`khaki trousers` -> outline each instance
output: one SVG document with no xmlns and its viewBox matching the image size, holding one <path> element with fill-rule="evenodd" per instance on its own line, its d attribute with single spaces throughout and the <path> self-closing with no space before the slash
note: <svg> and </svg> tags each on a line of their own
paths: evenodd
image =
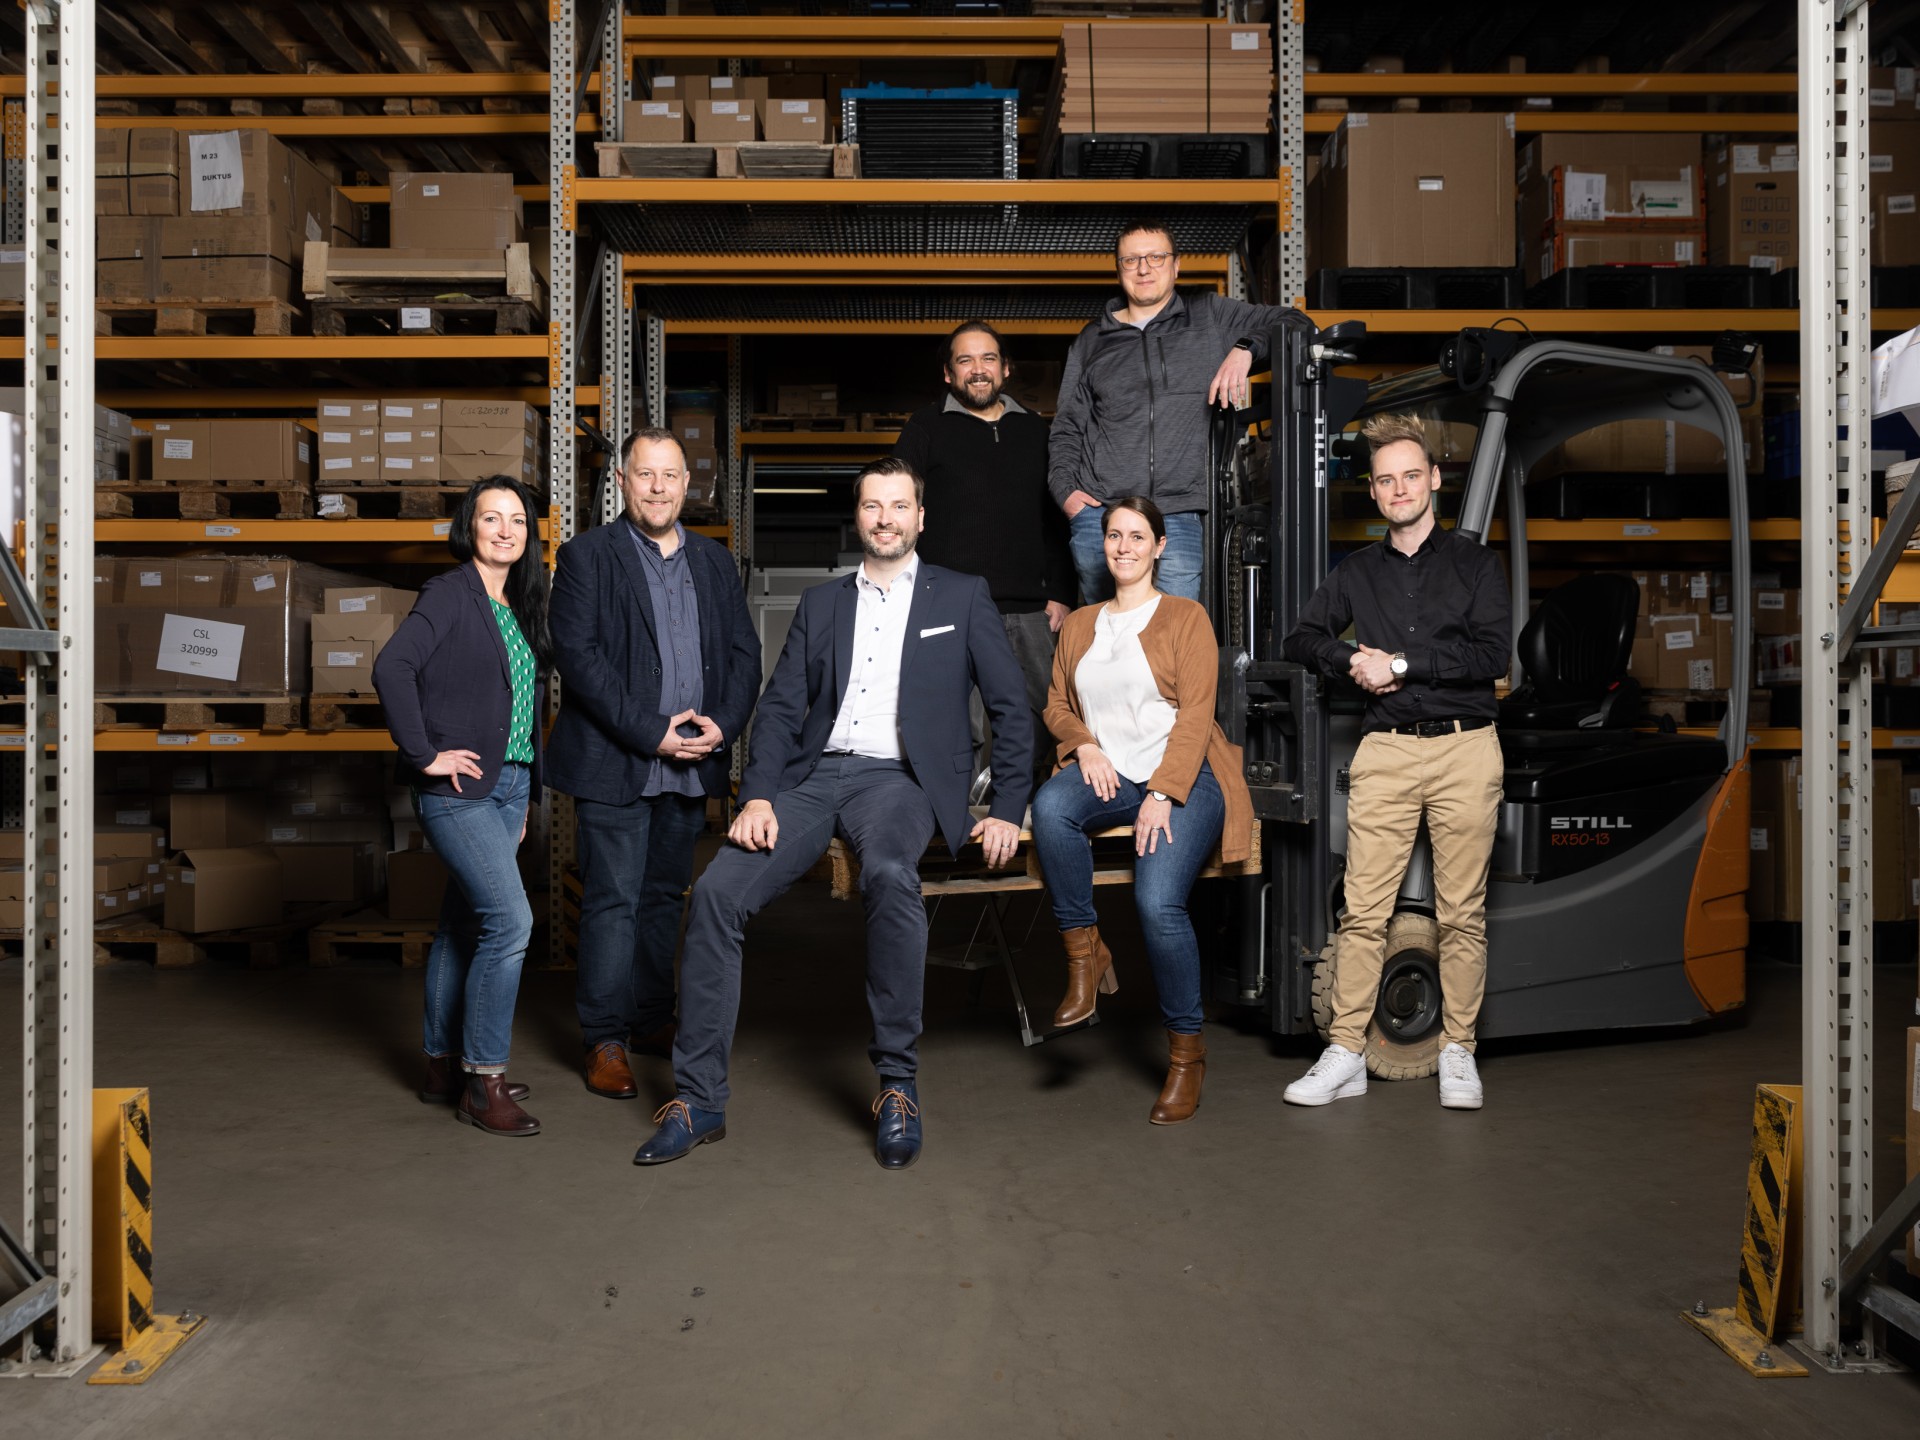
<svg viewBox="0 0 1920 1440">
<path fill-rule="evenodd" d="M 1503 759 L 1495 728 L 1490 726 L 1428 738 L 1381 732 L 1365 735 L 1350 767 L 1347 863 L 1344 884 L 1347 913 L 1337 937 L 1332 1041 L 1353 1052 L 1364 1053 L 1366 1029 L 1376 1005 L 1383 967 L 1386 931 L 1424 812 L 1432 849 L 1445 1041 L 1473 1051 L 1475 1027 L 1486 984 L 1485 898 L 1489 864 L 1503 785 Z"/>
</svg>

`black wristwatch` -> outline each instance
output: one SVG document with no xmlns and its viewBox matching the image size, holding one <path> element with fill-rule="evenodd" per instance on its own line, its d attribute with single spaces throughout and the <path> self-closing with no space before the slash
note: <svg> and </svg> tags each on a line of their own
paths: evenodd
<svg viewBox="0 0 1920 1440">
<path fill-rule="evenodd" d="M 1255 350 L 1255 341 L 1248 337 L 1240 337 L 1231 348 L 1236 349 L 1245 349 L 1251 356 Z"/>
</svg>

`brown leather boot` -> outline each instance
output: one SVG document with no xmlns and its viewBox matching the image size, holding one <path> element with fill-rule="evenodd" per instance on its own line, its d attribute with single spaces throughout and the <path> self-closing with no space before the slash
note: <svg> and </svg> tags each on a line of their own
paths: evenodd
<svg viewBox="0 0 1920 1440">
<path fill-rule="evenodd" d="M 593 1093 L 610 1098 L 631 1099 L 637 1097 L 637 1089 L 625 1051 L 618 1041 L 602 1041 L 586 1054 L 584 1071 L 586 1087 Z"/>
<path fill-rule="evenodd" d="M 1064 1028 L 1082 1023 L 1095 1013 L 1097 993 L 1108 994 L 1117 992 L 1117 980 L 1112 969 L 1112 955 L 1102 940 L 1096 925 L 1065 930 L 1062 934 L 1068 960 L 1068 991 L 1053 1017 L 1054 1028 Z"/>
<path fill-rule="evenodd" d="M 1168 1074 L 1161 1093 L 1150 1113 L 1150 1123 L 1165 1125 L 1182 1123 L 1192 1118 L 1200 1101 L 1206 1061 L 1206 1045 L 1202 1034 L 1184 1034 L 1168 1031 L 1170 1058 Z"/>
<path fill-rule="evenodd" d="M 464 1076 L 453 1056 L 427 1056 L 424 1075 L 417 1092 L 419 1099 L 424 1103 L 452 1105 L 458 1101 L 464 1087 Z M 509 1097 L 517 1103 L 530 1097 L 530 1087 L 524 1083 L 508 1081 L 507 1088 Z"/>
<path fill-rule="evenodd" d="M 643 1037 L 630 1037 L 628 1049 L 632 1053 L 671 1060 L 673 1046 L 677 1033 L 677 1022 L 669 1021 L 665 1025 Z"/>
<path fill-rule="evenodd" d="M 525 1112 L 509 1095 L 507 1083 L 502 1075 L 469 1074 L 456 1110 L 456 1119 L 493 1135 L 520 1136 L 538 1134 L 541 1128 L 539 1121 Z"/>
</svg>

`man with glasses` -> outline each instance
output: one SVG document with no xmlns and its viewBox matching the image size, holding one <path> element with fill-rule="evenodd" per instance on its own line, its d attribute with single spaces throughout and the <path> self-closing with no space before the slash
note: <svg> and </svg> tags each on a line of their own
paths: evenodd
<svg viewBox="0 0 1920 1440">
<path fill-rule="evenodd" d="M 745 730 L 761 676 L 761 650 L 737 569 L 726 548 L 679 523 L 689 481 L 685 453 L 671 430 L 646 427 L 627 439 L 616 475 L 625 503 L 624 516 L 570 540 L 558 553 L 549 618 L 564 702 L 547 747 L 547 784 L 576 799 L 578 855 L 582 874 L 576 989 L 587 1089 L 608 1098 L 632 1099 L 637 1093 L 626 1050 L 669 1058 L 675 1032 L 674 959 L 696 837 L 703 828 L 708 797 L 728 794 L 728 748 Z"/>
<path fill-rule="evenodd" d="M 1142 493 L 1155 501 L 1166 517 L 1167 541 L 1155 584 L 1164 592 L 1200 600 L 1206 514 L 1212 505 L 1207 446 L 1211 406 L 1241 408 L 1249 402 L 1248 376 L 1266 355 L 1268 333 L 1288 310 L 1231 300 L 1210 289 L 1179 295 L 1180 253 L 1169 229 L 1157 221 L 1136 221 L 1122 230 L 1114 248 L 1122 294 L 1079 334 L 1068 353 L 1050 443 L 1048 488 L 1070 521 L 1073 558 L 1085 602 L 1094 603 L 1114 594 L 1103 551 L 1105 503 L 1112 496 Z"/>
</svg>

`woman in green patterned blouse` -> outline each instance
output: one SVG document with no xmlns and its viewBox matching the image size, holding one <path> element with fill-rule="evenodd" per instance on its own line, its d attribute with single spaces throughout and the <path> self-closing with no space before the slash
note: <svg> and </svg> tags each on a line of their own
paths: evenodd
<svg viewBox="0 0 1920 1440">
<path fill-rule="evenodd" d="M 490 1134 L 538 1134 L 540 1123 L 519 1107 L 528 1089 L 505 1079 L 520 974 L 533 920 L 514 857 L 525 836 L 529 803 L 541 789 L 538 687 L 552 660 L 547 627 L 548 578 L 540 547 L 535 495 L 517 480 L 498 475 L 475 483 L 456 510 L 448 539 L 457 567 L 431 580 L 375 664 L 375 679 L 400 756 L 400 779 L 411 786 L 422 826 L 451 875 L 426 973 L 423 1100 L 457 1104 L 457 1118 Z"/>
</svg>

